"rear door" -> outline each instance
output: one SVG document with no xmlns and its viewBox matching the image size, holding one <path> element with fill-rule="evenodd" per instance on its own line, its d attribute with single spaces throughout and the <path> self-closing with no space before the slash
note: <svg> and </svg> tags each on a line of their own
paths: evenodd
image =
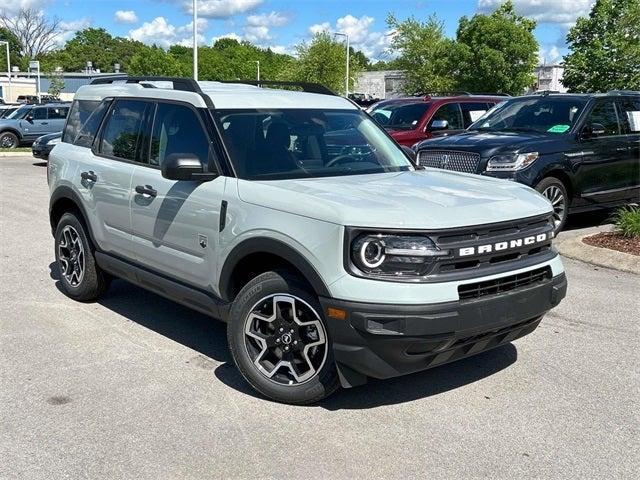
<svg viewBox="0 0 640 480">
<path fill-rule="evenodd" d="M 48 128 L 46 133 L 54 133 L 61 132 L 64 127 L 66 118 L 69 111 L 69 107 L 65 105 L 47 107 L 48 115 Z"/>
<path fill-rule="evenodd" d="M 624 148 L 626 147 L 624 165 L 624 176 L 627 181 L 627 185 L 628 189 L 626 197 L 636 202 L 640 201 L 640 97 L 625 97 L 618 100 L 618 106 L 622 123 Z"/>
<path fill-rule="evenodd" d="M 581 143 L 582 161 L 576 176 L 578 193 L 586 203 L 597 204 L 617 201 L 625 195 L 624 190 L 628 185 L 627 174 L 624 169 L 627 161 L 627 146 L 622 134 L 622 129 L 615 100 L 611 98 L 603 98 L 595 101 L 582 127 L 582 138 Z M 603 132 L 588 135 L 589 131 L 603 128 Z"/>
<path fill-rule="evenodd" d="M 195 156 L 212 171 L 216 171 L 213 148 L 199 112 L 190 105 L 185 104 L 158 102 L 154 120 L 151 125 L 148 151 L 141 159 L 142 163 L 135 167 L 131 188 L 131 211 L 133 238 L 137 262 L 157 272 L 167 272 L 175 279 L 202 288 L 207 285 L 212 289 L 215 275 L 221 205 L 226 178 L 221 176 L 207 182 L 169 180 L 162 176 L 161 168 L 164 160 L 171 154 Z"/>
</svg>

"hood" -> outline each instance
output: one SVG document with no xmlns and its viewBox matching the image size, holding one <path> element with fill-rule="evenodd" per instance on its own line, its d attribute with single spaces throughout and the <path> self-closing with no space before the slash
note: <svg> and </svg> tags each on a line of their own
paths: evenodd
<svg viewBox="0 0 640 480">
<path fill-rule="evenodd" d="M 523 153 L 527 151 L 537 151 L 541 153 L 553 153 L 559 149 L 566 139 L 566 135 L 560 135 L 544 133 L 526 132 L 491 132 L 467 131 L 458 135 L 446 136 L 425 140 L 419 144 L 418 149 L 456 149 L 480 153 L 483 157 L 501 153 Z"/>
<path fill-rule="evenodd" d="M 550 203 L 535 191 L 518 183 L 486 177 L 446 171 L 422 170 L 406 172 L 303 179 L 264 181 L 238 180 L 239 197 L 245 202 L 337 224 L 348 226 L 387 228 L 435 229 L 492 223 L 535 216 L 551 212 Z"/>
<path fill-rule="evenodd" d="M 62 134 L 62 132 L 58 132 L 54 133 L 43 135 L 37 138 L 34 143 L 41 144 L 43 144 L 49 141 L 57 138 L 61 138 Z"/>
</svg>

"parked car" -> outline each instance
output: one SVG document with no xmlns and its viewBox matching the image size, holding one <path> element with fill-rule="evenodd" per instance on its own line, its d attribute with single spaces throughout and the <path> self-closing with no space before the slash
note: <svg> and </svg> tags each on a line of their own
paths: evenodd
<svg viewBox="0 0 640 480">
<path fill-rule="evenodd" d="M 380 101 L 380 98 L 374 98 L 372 95 L 364 93 L 353 93 L 349 94 L 349 98 L 358 104 L 361 108 L 367 108 Z"/>
<path fill-rule="evenodd" d="M 0 119 L 6 118 L 18 109 L 20 105 L 8 104 L 2 104 L 4 105 L 0 105 Z"/>
<path fill-rule="evenodd" d="M 8 117 L 0 120 L 0 148 L 16 148 L 21 145 L 31 145 L 35 139 L 43 135 L 62 131 L 69 109 L 70 104 L 58 103 L 51 103 L 40 105 L 24 105 L 19 108 Z"/>
<path fill-rule="evenodd" d="M 47 171 L 50 190 L 50 217 L 61 289 L 74 300 L 93 301 L 105 292 L 114 275 L 226 322 L 231 355 L 242 376 L 259 392 L 276 401 L 303 404 L 319 401 L 341 385 L 348 387 L 364 384 L 368 377 L 387 378 L 418 371 L 485 351 L 534 331 L 544 314 L 564 298 L 567 284 L 559 254 L 552 248 L 552 208 L 544 198 L 520 184 L 483 177 L 415 168 L 403 151 L 366 113 L 349 101 L 317 86 L 303 85 L 303 92 L 236 84 L 163 78 L 156 88 L 143 87 L 154 78 L 101 78 L 77 91 L 61 141 L 52 151 Z"/>
<path fill-rule="evenodd" d="M 543 94 L 514 98 L 498 105 L 461 135 L 422 142 L 416 148 L 419 163 L 424 166 L 479 174 L 517 181 L 536 189 L 553 204 L 556 231 L 562 230 L 568 214 L 640 201 L 640 92 L 614 91 L 605 94 Z"/>
<path fill-rule="evenodd" d="M 21 104 L 35 104 L 39 102 L 38 96 L 36 95 L 19 95 L 17 98 L 17 102 Z"/>
<path fill-rule="evenodd" d="M 494 105 L 505 100 L 505 96 L 490 95 L 454 94 L 442 93 L 438 94 L 386 100 L 377 103 L 370 108 L 369 112 L 374 119 L 387 130 L 390 134 L 399 144 L 411 147 L 418 142 L 435 136 L 450 135 L 462 132 Z"/>
<path fill-rule="evenodd" d="M 62 132 L 55 132 L 57 133 L 48 134 L 37 138 L 32 145 L 32 153 L 35 158 L 39 158 L 48 161 L 49 155 L 51 151 L 61 140 Z"/>
</svg>

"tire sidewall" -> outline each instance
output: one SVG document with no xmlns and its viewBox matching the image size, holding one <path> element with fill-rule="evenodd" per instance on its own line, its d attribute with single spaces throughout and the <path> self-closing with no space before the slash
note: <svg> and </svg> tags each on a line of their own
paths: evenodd
<svg viewBox="0 0 640 480">
<path fill-rule="evenodd" d="M 237 367 L 248 382 L 257 390 L 270 399 L 286 403 L 299 404 L 307 404 L 315 402 L 331 394 L 337 387 L 337 373 L 333 356 L 331 338 L 317 297 L 311 293 L 301 280 L 287 272 L 267 272 L 250 281 L 241 291 L 233 302 L 230 312 L 228 330 L 228 340 L 231 353 Z M 293 386 L 280 385 L 270 380 L 258 371 L 248 355 L 245 344 L 245 320 L 251 309 L 257 302 L 266 297 L 277 293 L 284 294 L 291 294 L 307 302 L 318 314 L 325 330 L 327 341 L 327 355 L 323 366 L 318 374 L 311 379 L 301 384 Z"/>
<path fill-rule="evenodd" d="M 561 222 L 558 226 L 554 231 L 557 235 L 564 227 L 568 218 L 569 202 L 568 192 L 566 187 L 562 181 L 558 179 L 551 177 L 545 178 L 536 185 L 536 190 L 542 195 L 544 191 L 549 187 L 554 186 L 558 187 L 561 191 L 564 197 L 565 202 L 565 206 L 564 215 Z"/>
<path fill-rule="evenodd" d="M 86 300 L 96 296 L 98 289 L 100 279 L 97 277 L 101 274 L 97 269 L 93 253 L 92 245 L 88 238 L 84 224 L 78 218 L 74 213 L 65 213 L 61 218 L 56 227 L 55 236 L 55 257 L 61 284 L 65 293 L 72 298 L 79 300 Z M 62 231 L 67 225 L 71 226 L 77 231 L 83 245 L 85 261 L 85 269 L 82 281 L 76 286 L 72 286 L 63 275 L 59 257 L 59 245 Z"/>
<path fill-rule="evenodd" d="M 19 143 L 19 139 L 17 135 L 11 132 L 3 132 L 1 133 L 0 134 L 0 146 L 2 146 L 2 142 L 4 138 L 8 136 L 13 139 L 13 145 L 9 147 L 1 147 L 3 148 L 7 148 L 14 149 L 18 147 Z"/>
</svg>

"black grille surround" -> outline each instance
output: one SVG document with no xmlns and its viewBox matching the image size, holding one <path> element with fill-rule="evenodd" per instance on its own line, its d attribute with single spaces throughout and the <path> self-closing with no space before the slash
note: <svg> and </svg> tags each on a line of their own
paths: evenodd
<svg viewBox="0 0 640 480">
<path fill-rule="evenodd" d="M 436 168 L 467 173 L 478 173 L 478 168 L 481 158 L 480 154 L 471 152 L 448 150 L 420 150 L 417 157 L 418 164 L 425 167 Z"/>
<path fill-rule="evenodd" d="M 460 300 L 466 300 L 480 298 L 489 295 L 496 295 L 502 293 L 543 283 L 551 279 L 553 275 L 549 266 L 545 267 L 491 280 L 462 285 L 458 286 L 458 292 Z"/>
<path fill-rule="evenodd" d="M 465 280 L 508 272 L 537 265 L 554 258 L 558 254 L 551 246 L 554 228 L 551 214 L 498 223 L 439 230 L 421 230 L 377 229 L 350 227 L 346 228 L 344 256 L 344 267 L 351 274 L 355 276 L 383 281 L 414 283 L 433 283 Z M 361 271 L 351 262 L 351 244 L 360 234 L 374 234 L 376 233 L 389 233 L 419 235 L 424 235 L 433 240 L 438 248 L 452 252 L 447 256 L 435 258 L 429 270 L 422 276 L 405 277 L 397 276 L 368 274 Z M 480 254 L 460 255 L 462 249 L 484 245 L 515 241 L 523 238 L 545 234 L 547 240 L 503 250 Z"/>
</svg>

